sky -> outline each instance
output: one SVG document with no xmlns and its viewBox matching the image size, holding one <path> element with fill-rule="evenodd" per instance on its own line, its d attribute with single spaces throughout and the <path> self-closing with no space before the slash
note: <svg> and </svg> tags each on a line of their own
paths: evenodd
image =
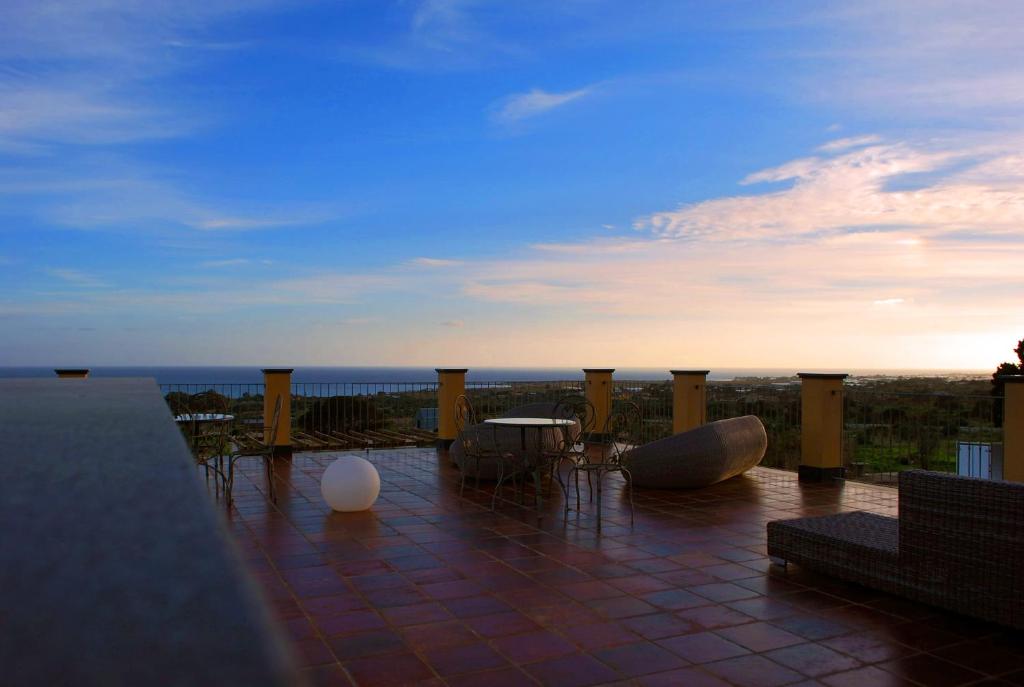
<svg viewBox="0 0 1024 687">
<path fill-rule="evenodd" d="M 683 0 L 350 0 L 281 2 L 273 0 L 5 0 L 0 31 L 0 365 L 378 365 L 848 369 L 920 368 L 989 369 L 1009 358 L 1024 329 L 1024 2 L 1000 1 L 687 2 Z"/>
</svg>

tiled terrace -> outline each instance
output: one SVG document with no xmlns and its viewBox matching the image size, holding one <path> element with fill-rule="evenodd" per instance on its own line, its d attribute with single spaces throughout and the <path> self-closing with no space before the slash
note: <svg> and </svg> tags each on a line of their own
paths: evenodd
<svg viewBox="0 0 1024 687">
<path fill-rule="evenodd" d="M 589 503 L 564 526 L 557 487 L 539 523 L 536 513 L 507 502 L 491 513 L 489 488 L 458 497 L 458 473 L 434 449 L 404 449 L 370 454 L 382 478 L 382 495 L 371 511 L 351 514 L 331 513 L 319 496 L 319 474 L 338 454 L 300 454 L 278 466 L 280 502 L 275 509 L 262 497 L 260 469 L 254 460 L 237 486 L 232 527 L 252 571 L 261 582 L 314 684 L 329 685 L 592 685 L 932 685 L 1024 685 L 1024 636 L 790 567 L 787 571 L 771 567 L 765 556 L 765 523 L 773 519 L 856 509 L 895 514 L 896 490 L 848 483 L 845 488 L 799 485 L 794 474 L 765 468 L 701 491 L 636 491 L 636 525 L 631 531 L 619 481 L 609 477 L 602 534 L 596 534 Z"/>
</svg>

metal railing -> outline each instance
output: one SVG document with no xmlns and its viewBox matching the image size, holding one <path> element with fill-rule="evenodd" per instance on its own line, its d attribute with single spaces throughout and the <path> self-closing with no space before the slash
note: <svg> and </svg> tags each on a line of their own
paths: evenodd
<svg viewBox="0 0 1024 687">
<path fill-rule="evenodd" d="M 757 416 L 763 423 L 768 437 L 767 450 L 761 465 L 790 470 L 797 470 L 800 460 L 801 413 L 801 391 L 799 383 L 784 383 L 761 385 L 726 383 L 708 384 L 708 422 L 747 415 Z"/>
<path fill-rule="evenodd" d="M 178 415 L 196 410 L 208 410 L 193 408 L 193 401 L 198 394 L 216 394 L 227 413 L 233 416 L 232 424 L 234 430 L 260 430 L 263 426 L 263 410 L 265 386 L 263 383 L 190 383 L 186 384 L 161 384 L 160 389 L 173 414 Z"/>
<path fill-rule="evenodd" d="M 480 420 L 501 416 L 514 408 L 534 403 L 554 403 L 567 396 L 584 394 L 584 382 L 580 380 L 557 380 L 549 381 L 466 382 L 466 394 L 473 406 Z"/>
<path fill-rule="evenodd" d="M 615 401 L 626 401 L 634 403 L 640 408 L 643 420 L 641 439 L 644 443 L 668 436 L 672 433 L 673 395 L 673 387 L 671 381 L 621 380 L 614 380 L 613 385 L 613 406 Z"/>
<path fill-rule="evenodd" d="M 423 409 L 437 409 L 437 382 L 418 383 L 292 383 L 292 429 L 316 436 L 331 436 L 336 433 L 355 432 L 399 432 L 417 428 L 417 416 L 421 418 L 420 429 L 433 432 L 437 427 L 424 425 Z"/>
<path fill-rule="evenodd" d="M 914 468 L 956 472 L 958 456 L 976 468 L 980 459 L 974 453 L 988 455 L 1003 437 L 997 421 L 1002 398 L 979 394 L 923 392 L 907 393 L 884 388 L 848 386 L 844 391 L 843 455 L 848 477 L 884 483 L 895 481 L 898 471 Z M 292 383 L 292 431 L 297 434 L 323 438 L 351 432 L 381 434 L 436 430 L 437 382 L 400 383 Z M 800 383 L 752 384 L 714 381 L 707 386 L 707 422 L 750 414 L 761 418 L 768 435 L 768 451 L 761 465 L 796 470 L 800 460 Z M 583 380 L 551 380 L 545 381 L 467 382 L 465 390 L 481 419 L 499 416 L 516 407 L 543 402 L 552 403 L 566 396 L 586 393 Z M 239 431 L 251 431 L 263 425 L 264 384 L 193 383 L 160 385 L 172 411 L 187 408 L 195 395 L 209 391 L 219 395 Z M 613 401 L 629 400 L 640 406 L 644 420 L 644 441 L 656 440 L 672 433 L 673 387 L 670 381 L 614 380 L 612 390 Z"/>
<path fill-rule="evenodd" d="M 965 448 L 970 453 L 979 447 L 997 445 L 1002 439 L 1002 429 L 996 426 L 997 411 L 1003 399 L 989 395 L 968 395 L 945 393 L 903 393 L 890 391 L 852 388 L 844 391 L 844 415 L 845 421 L 843 446 L 844 462 L 849 478 L 884 483 L 896 482 L 899 471 L 915 468 L 956 473 L 958 456 Z"/>
</svg>

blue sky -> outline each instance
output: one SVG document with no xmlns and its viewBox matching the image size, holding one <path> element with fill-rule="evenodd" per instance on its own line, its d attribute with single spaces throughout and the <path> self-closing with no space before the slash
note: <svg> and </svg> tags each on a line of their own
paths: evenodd
<svg viewBox="0 0 1024 687">
<path fill-rule="evenodd" d="M 1024 6 L 1014 2 L 614 2 L 601 0 L 527 1 L 144 2 L 12 0 L 0 32 L 0 364 L 294 364 L 991 368 L 1024 333 L 1024 135 Z"/>
</svg>

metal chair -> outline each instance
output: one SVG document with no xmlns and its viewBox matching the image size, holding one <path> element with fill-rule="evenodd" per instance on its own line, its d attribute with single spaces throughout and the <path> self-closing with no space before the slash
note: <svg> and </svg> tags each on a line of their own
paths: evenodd
<svg viewBox="0 0 1024 687">
<path fill-rule="evenodd" d="M 579 472 L 586 472 L 589 481 L 592 473 L 596 487 L 596 501 L 597 531 L 601 530 L 601 515 L 603 480 L 606 475 L 617 472 L 623 475 L 630 505 L 630 527 L 634 525 L 634 509 L 631 477 L 628 467 L 630 451 L 638 445 L 642 429 L 642 416 L 639 406 L 631 402 L 621 402 L 607 419 L 599 444 L 600 454 L 596 456 L 583 452 L 582 461 L 573 465 L 570 474 L 576 485 L 577 511 L 580 507 L 579 482 Z M 565 499 L 564 518 L 568 519 L 569 505 L 568 498 Z M 595 486 L 590 491 L 590 500 L 594 500 Z"/>
<path fill-rule="evenodd" d="M 457 438 L 462 450 L 463 462 L 460 466 L 462 474 L 460 486 L 460 496 L 463 495 L 470 462 L 474 462 L 475 486 L 479 489 L 481 466 L 482 461 L 494 461 L 497 468 L 497 481 L 492 499 L 491 510 L 495 509 L 497 496 L 505 478 L 505 466 L 512 456 L 498 449 L 495 428 L 479 423 L 471 402 L 465 395 L 459 395 L 455 402 L 455 418 Z M 483 439 L 486 434 L 490 434 L 490 441 Z"/>
<path fill-rule="evenodd" d="M 572 466 L 586 461 L 587 444 L 594 441 L 593 430 L 596 418 L 594 407 L 583 395 L 571 395 L 559 399 L 553 407 L 552 419 L 574 419 L 576 424 L 563 428 L 557 439 L 552 458 L 552 474 L 557 480 L 568 502 L 568 484 L 561 481 L 561 464 L 568 460 Z M 590 473 L 586 472 L 589 486 Z"/>
<path fill-rule="evenodd" d="M 228 472 L 226 494 L 228 508 L 232 503 L 232 493 L 235 463 L 241 458 L 256 457 L 263 458 L 270 499 L 273 503 L 277 502 L 276 490 L 274 474 L 274 452 L 278 436 L 278 427 L 283 401 L 282 396 L 278 395 L 275 400 L 274 409 L 270 426 L 264 428 L 264 436 L 269 440 L 254 451 L 250 450 L 235 453 L 231 455 L 228 464 Z"/>
<path fill-rule="evenodd" d="M 211 390 L 199 393 L 190 397 L 185 415 L 189 419 L 184 423 L 194 456 L 198 464 L 204 467 L 207 482 L 212 471 L 214 477 L 215 489 L 218 493 L 226 484 L 225 461 L 229 461 L 232 453 L 231 426 L 227 420 L 208 420 L 203 416 L 227 416 L 230 405 L 226 396 Z"/>
</svg>

